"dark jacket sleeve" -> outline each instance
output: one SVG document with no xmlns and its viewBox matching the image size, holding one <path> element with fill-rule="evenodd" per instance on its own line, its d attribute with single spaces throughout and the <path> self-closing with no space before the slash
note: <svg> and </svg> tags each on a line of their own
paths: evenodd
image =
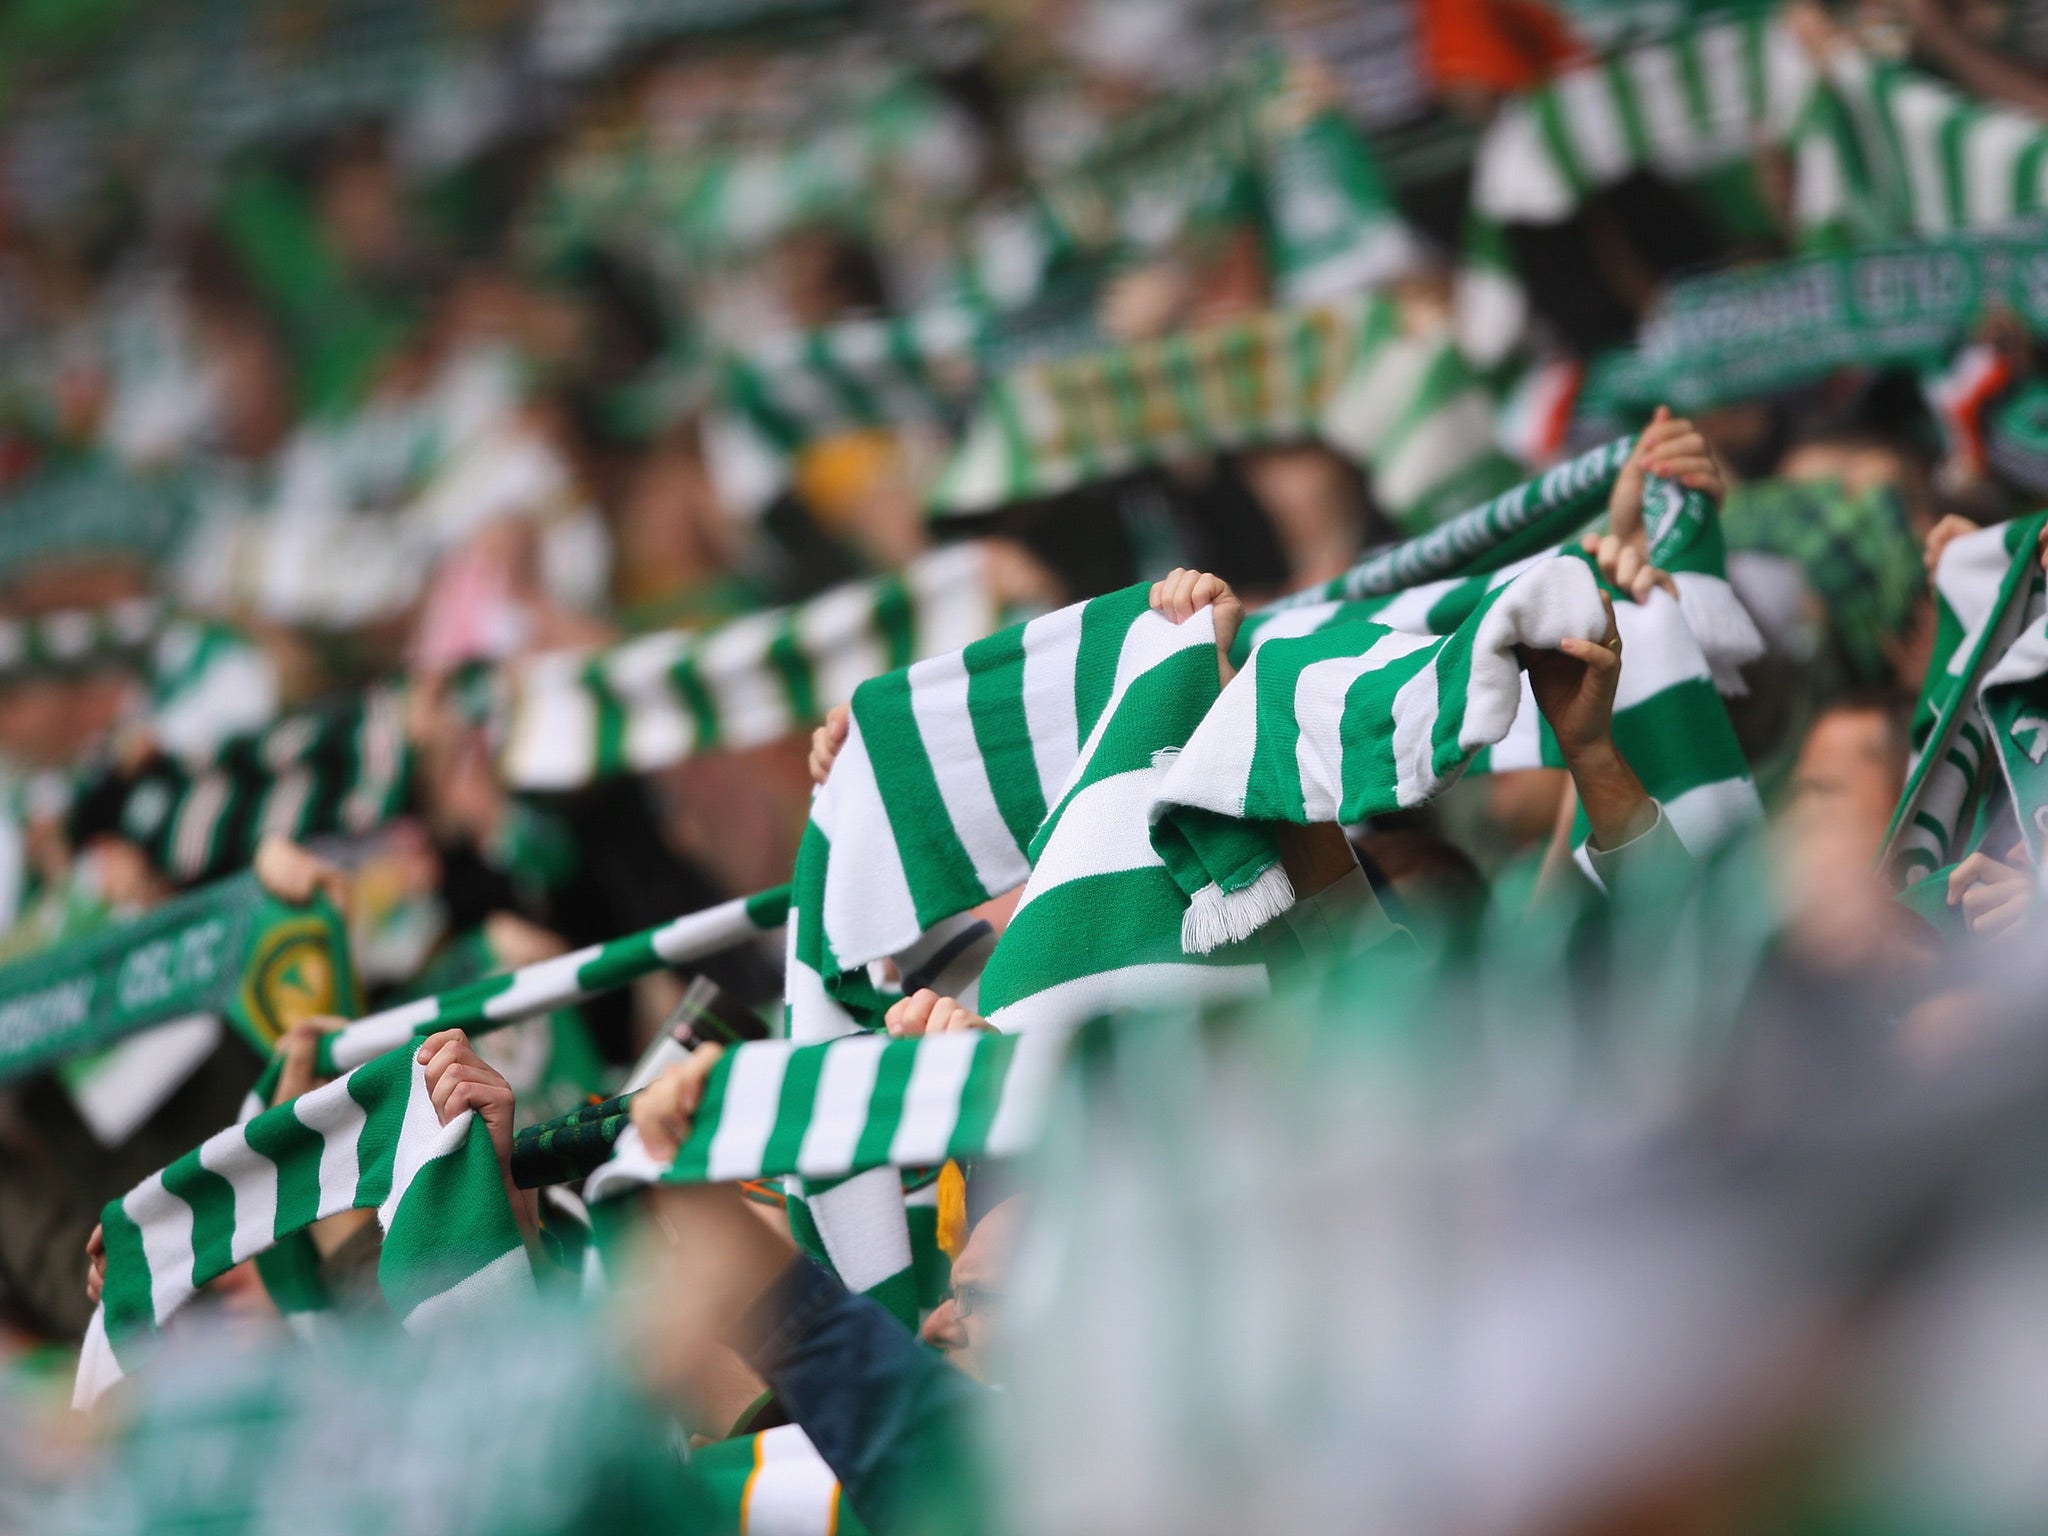
<svg viewBox="0 0 2048 1536">
<path fill-rule="evenodd" d="M 741 1353 L 772 1389 L 838 1479 L 851 1509 L 875 1536 L 933 1532 L 975 1533 L 987 1525 L 974 1458 L 974 1416 L 983 1410 L 986 1391 L 915 1339 L 879 1303 L 855 1294 L 808 1258 L 795 1261 L 754 1307 L 740 1330 Z"/>
</svg>

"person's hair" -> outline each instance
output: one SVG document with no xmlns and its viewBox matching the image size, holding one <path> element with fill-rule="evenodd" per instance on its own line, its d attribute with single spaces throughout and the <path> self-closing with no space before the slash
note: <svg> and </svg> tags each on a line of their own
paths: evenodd
<svg viewBox="0 0 2048 1536">
<path fill-rule="evenodd" d="M 1897 688 L 1883 686 L 1852 690 L 1836 696 L 1821 707 L 1812 724 L 1816 727 L 1829 716 L 1839 714 L 1876 714 L 1885 727 L 1885 745 L 1888 754 L 1902 762 L 1910 756 L 1911 746 L 1910 728 L 1914 707 L 1912 696 Z"/>
</svg>

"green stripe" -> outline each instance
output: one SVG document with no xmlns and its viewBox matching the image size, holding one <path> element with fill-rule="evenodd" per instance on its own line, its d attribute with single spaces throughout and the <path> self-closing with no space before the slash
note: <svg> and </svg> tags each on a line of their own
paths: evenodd
<svg viewBox="0 0 2048 1536">
<path fill-rule="evenodd" d="M 2013 171 L 2012 204 L 2016 216 L 2024 217 L 2038 214 L 2045 207 L 2041 189 L 2044 156 L 2048 156 L 2048 134 L 2038 135 L 2025 145 L 2015 158 Z"/>
<path fill-rule="evenodd" d="M 1545 84 L 1529 98 L 1538 130 L 1556 165 L 1570 186 L 1574 204 L 1585 202 L 1592 190 L 1572 144 L 1555 87 Z"/>
<path fill-rule="evenodd" d="M 233 1187 L 227 1179 L 200 1165 L 196 1149 L 169 1165 L 162 1174 L 165 1188 L 192 1208 L 191 1240 L 194 1258 L 190 1281 L 196 1290 L 233 1267 L 234 1205 Z"/>
<path fill-rule="evenodd" d="M 762 1154 L 764 1175 L 795 1172 L 800 1149 L 813 1118 L 817 1091 L 830 1044 L 792 1050 L 789 1054 L 781 1087 L 774 1124 Z"/>
<path fill-rule="evenodd" d="M 1613 731 L 1616 745 L 1652 796 L 1667 801 L 1707 783 L 1745 778 L 1749 772 L 1722 703 L 1709 678 L 1693 678 L 1675 684 L 1614 714 Z"/>
<path fill-rule="evenodd" d="M 864 1125 L 855 1147 L 854 1160 L 856 1168 L 878 1167 L 888 1163 L 892 1143 L 901 1123 L 905 1093 L 916 1059 L 916 1052 L 913 1042 L 896 1041 L 882 1051 Z"/>
<path fill-rule="evenodd" d="M 811 663 L 801 646 L 796 628 L 797 608 L 787 610 L 767 651 L 766 659 L 769 670 L 781 683 L 786 702 L 795 720 L 802 722 L 816 718 L 819 712 Z"/>
<path fill-rule="evenodd" d="M 595 712 L 594 747 L 598 775 L 611 775 L 624 772 L 626 767 L 624 744 L 627 712 L 611 686 L 600 665 L 593 663 L 583 668 L 583 685 L 591 698 Z"/>
<path fill-rule="evenodd" d="M 1941 123 L 1937 131 L 1937 159 L 1943 180 L 1941 189 L 1949 229 L 1967 228 L 1968 216 L 1965 202 L 1964 159 L 1965 140 L 1971 128 L 1987 114 L 1970 104 L 1959 104 Z"/>
<path fill-rule="evenodd" d="M 1685 105 L 1699 139 L 1704 142 L 1711 137 L 1713 125 L 1711 99 L 1695 35 L 1687 32 L 1673 38 L 1671 48 Z"/>
<path fill-rule="evenodd" d="M 668 683 L 671 691 L 693 718 L 696 728 L 695 749 L 700 752 L 715 746 L 720 735 L 720 716 L 714 697 L 698 670 L 695 640 L 669 670 Z"/>
<path fill-rule="evenodd" d="M 786 883 L 745 898 L 745 910 L 749 921 L 757 928 L 766 931 L 786 924 L 791 898 L 792 886 Z"/>
<path fill-rule="evenodd" d="M 138 1225 L 129 1218 L 118 1199 L 108 1203 L 102 1212 L 101 1225 L 106 1261 L 102 1304 L 105 1310 L 105 1327 L 110 1342 L 118 1346 L 128 1336 L 154 1330 L 153 1277 Z"/>
<path fill-rule="evenodd" d="M 373 1059 L 346 1078 L 350 1095 L 365 1110 L 365 1120 L 357 1145 L 357 1186 L 352 1204 L 359 1209 L 379 1207 L 390 1193 L 394 1158 L 403 1122 L 406 1092 L 412 1066 L 413 1048 L 403 1047 Z"/>
<path fill-rule="evenodd" d="M 379 1287 L 394 1314 L 402 1321 L 417 1305 L 521 1247 L 520 1235 L 508 1201 L 501 1197 L 501 1174 L 488 1130 L 477 1117 L 457 1151 L 432 1159 L 419 1169 L 398 1204 L 382 1242 L 378 1266 Z"/>
<path fill-rule="evenodd" d="M 1653 163 L 1652 143 L 1643 119 L 1633 80 L 1619 55 L 1607 57 L 1601 67 L 1628 143 L 1631 165 L 1642 167 Z"/>
<path fill-rule="evenodd" d="M 1078 878 L 1041 893 L 1017 909 L 982 977 L 979 997 L 982 1008 L 990 1013 L 1073 978 L 1142 964 L 1242 964 L 1242 950 L 1228 946 L 1203 957 L 1183 953 L 1179 929 L 1188 899 L 1163 865 Z M 1086 953 L 1077 952 L 1076 935 L 1086 935 Z"/>
<path fill-rule="evenodd" d="M 320 1161 L 325 1138 L 299 1120 L 289 1103 L 260 1114 L 244 1126 L 243 1133 L 252 1150 L 269 1159 L 277 1169 L 276 1217 L 272 1236 L 280 1239 L 310 1224 L 318 1217 Z"/>
<path fill-rule="evenodd" d="M 714 1066 L 705 1084 L 689 1135 L 677 1152 L 664 1179 L 674 1182 L 703 1182 L 707 1174 L 710 1149 L 722 1117 L 727 1087 L 736 1056 L 728 1051 Z"/>
<path fill-rule="evenodd" d="M 948 1155 L 957 1158 L 979 1157 L 985 1148 L 1000 1105 L 1002 1088 L 1015 1055 L 1017 1035 L 987 1034 L 978 1039 L 973 1060 L 961 1090 L 959 1116 L 948 1144 Z"/>
<path fill-rule="evenodd" d="M 1027 847 L 1047 815 L 1023 698 L 1024 672 L 1024 627 L 1018 625 L 966 647 L 963 658 L 968 674 L 968 711 L 975 738 L 999 810 L 1010 835 L 1020 849 Z"/>
<path fill-rule="evenodd" d="M 856 692 L 855 707 L 886 814 L 889 820 L 919 921 L 924 927 L 986 899 L 972 860 L 952 826 L 912 708 L 909 672 L 897 671 L 869 681 Z"/>
<path fill-rule="evenodd" d="M 1078 740 L 1085 743 L 1113 692 L 1117 666 L 1127 631 L 1142 612 L 1149 610 L 1149 584 L 1140 584 L 1090 602 L 1083 610 L 1074 671 L 1075 704 Z"/>
</svg>

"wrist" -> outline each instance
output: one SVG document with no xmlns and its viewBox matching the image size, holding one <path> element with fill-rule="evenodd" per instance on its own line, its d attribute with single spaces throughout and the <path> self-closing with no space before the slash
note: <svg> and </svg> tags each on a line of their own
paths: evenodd
<svg viewBox="0 0 2048 1536">
<path fill-rule="evenodd" d="M 1568 745 L 1560 742 L 1560 750 L 1566 769 L 1576 777 L 1584 773 L 1595 773 L 1611 771 L 1619 761 L 1619 754 L 1610 732 L 1603 732 L 1599 737 L 1587 741 Z"/>
</svg>

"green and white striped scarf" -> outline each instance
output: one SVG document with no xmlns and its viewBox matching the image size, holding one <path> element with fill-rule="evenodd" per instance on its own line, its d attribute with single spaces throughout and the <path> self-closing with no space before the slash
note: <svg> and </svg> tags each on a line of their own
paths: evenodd
<svg viewBox="0 0 2048 1536">
<path fill-rule="evenodd" d="M 246 867 L 263 837 L 272 834 L 299 839 L 331 833 L 363 834 L 396 816 L 409 794 L 413 757 L 406 735 L 403 684 L 378 684 L 342 702 L 293 713 L 258 733 L 231 737 L 205 757 L 159 756 L 119 785 L 113 828 L 145 850 L 159 869 L 179 884 L 194 883 Z M 88 789 L 79 796 L 79 809 L 99 811 L 99 798 Z"/>
<path fill-rule="evenodd" d="M 452 1027 L 481 1033 L 576 1004 L 628 984 L 661 968 L 693 964 L 777 929 L 787 918 L 790 887 L 782 886 L 676 918 L 667 923 L 393 1007 L 351 1023 L 321 1039 L 317 1061 L 321 1073 L 351 1070 L 409 1041 Z M 244 1117 L 261 1111 L 275 1080 L 275 1062 L 253 1092 Z"/>
<path fill-rule="evenodd" d="M 1874 59 L 1847 45 L 1830 56 L 1825 74 L 1838 108 L 1801 149 L 1801 213 L 1809 224 L 1846 223 L 1902 235 L 1932 236 L 2009 228 L 2040 219 L 2048 210 L 2048 125 L 2016 108 L 1978 100 L 1946 82 L 1903 65 Z"/>
<path fill-rule="evenodd" d="M 1906 886 L 1962 858 L 1976 838 L 1988 757 L 1994 750 L 1993 728 L 1986 714 L 1994 709 L 2001 724 L 1996 749 L 2003 761 L 2010 737 L 2022 725 L 2035 651 L 2031 634 L 2039 625 L 2043 581 L 2034 553 L 2048 513 L 2036 515 L 1958 538 L 1947 547 L 1935 572 L 1936 639 L 1911 728 L 1915 757 L 1880 856 L 1880 867 L 1896 886 Z M 1988 696 L 1989 680 L 2002 671 L 2008 653 L 2015 653 L 1998 698 Z M 2031 787 L 2031 776 L 2012 764 L 2013 789 Z M 2030 736 L 2011 741 L 2030 762 L 2035 740 Z M 2022 827 L 2032 847 L 2040 829 Z"/>
<path fill-rule="evenodd" d="M 1762 11 L 1748 16 L 1712 19 L 1664 38 L 1573 67 L 1501 106 L 1480 142 L 1473 164 L 1472 198 L 1456 300 L 1460 343 L 1477 366 L 1495 367 L 1520 340 L 1528 317 L 1528 298 L 1507 259 L 1500 226 L 1511 223 L 1550 225 L 1569 219 L 1589 196 L 1641 170 L 1684 181 L 1791 138 L 1817 109 L 1815 70 L 1789 32 Z"/>
<path fill-rule="evenodd" d="M 1150 610 L 1143 584 L 1015 626 L 959 651 L 871 681 L 855 692 L 849 736 L 815 805 L 799 851 L 789 929 L 786 992 L 790 1039 L 806 1045 L 855 1034 L 884 1006 L 863 969 L 872 962 L 949 947 L 947 921 L 1030 878 L 1031 882 L 971 1001 L 1011 1028 L 1050 1022 L 1195 983 L 1240 987 L 1264 973 L 1228 954 L 1188 962 L 1177 953 L 1181 899 L 1141 833 L 1148 788 L 1130 793 L 1130 825 L 1116 841 L 1083 848 L 1095 807 L 1153 775 L 1152 752 L 1180 745 L 1217 692 L 1213 632 L 1205 615 L 1176 628 Z M 845 1282 L 910 1315 L 910 1249 L 896 1176 L 878 1168 L 828 1188 L 808 1187 L 809 1209 L 827 1254 Z M 1092 877 L 1117 887 L 1149 884 L 1146 905 L 1079 935 L 1060 916 Z"/>
<path fill-rule="evenodd" d="M 1263 216 L 1269 262 L 1280 295 L 1290 304 L 1313 304 L 1356 293 L 1414 267 L 1420 253 L 1367 142 L 1342 112 L 1317 108 L 1290 89 L 1285 60 L 1270 52 L 1216 83 L 1173 95 L 1114 124 L 1080 160 L 1041 179 L 1042 205 L 1071 245 L 1096 249 L 1126 244 L 1141 250 L 1158 250 L 1205 220 Z"/>
<path fill-rule="evenodd" d="M 1790 137 L 1812 97 L 1816 73 L 1791 34 L 1772 18 L 1760 15 L 1711 21 L 1675 36 L 1571 68 L 1502 106 L 1480 144 L 1473 170 L 1473 203 L 1478 215 L 1496 223 L 1554 224 L 1570 217 L 1589 195 L 1642 169 L 1673 179 L 1688 179 Z"/>
<path fill-rule="evenodd" d="M 1614 724 L 1617 742 L 1688 846 L 1702 853 L 1759 811 L 1755 790 L 1716 694 L 1740 692 L 1740 668 L 1761 653 L 1761 638 L 1725 579 L 1725 553 L 1717 517 L 1705 498 L 1652 478 L 1645 495 L 1651 559 L 1672 574 L 1678 601 L 1659 591 L 1644 606 L 1617 600 L 1616 621 L 1625 649 Z M 1311 636 L 1362 620 L 1413 636 L 1448 635 L 1468 621 L 1497 589 L 1555 553 L 1574 553 L 1568 540 L 1600 514 L 1634 440 L 1625 437 L 1592 450 L 1422 536 L 1372 557 L 1332 583 L 1249 616 L 1235 648 L 1241 666 L 1269 639 Z M 1467 772 L 1561 765 L 1561 756 L 1523 678 L 1521 706 L 1505 736 L 1473 754 Z"/>
<path fill-rule="evenodd" d="M 138 597 L 97 609 L 69 609 L 16 618 L 0 618 L 0 679 L 16 676 L 66 676 L 104 668 L 139 670 L 164 624 L 164 606 L 158 598 Z"/>
<path fill-rule="evenodd" d="M 1373 475 L 1376 491 L 1395 517 L 1424 520 L 1500 462 L 1493 444 L 1492 405 L 1446 338 L 1404 338 L 1396 301 L 1377 297 L 1356 303 L 1266 312 L 1136 345 L 1101 350 L 1019 368 L 993 384 L 930 499 L 934 515 L 968 514 L 1061 494 L 1077 486 L 1183 455 L 1321 438 L 1359 459 Z"/>
<path fill-rule="evenodd" d="M 1014 1156 L 1029 1149 L 1041 1127 L 1071 1036 L 1069 1029 L 1048 1028 L 1017 1035 L 981 1031 L 902 1040 L 864 1032 L 813 1045 L 770 1040 L 731 1047 L 712 1070 L 687 1140 L 666 1166 L 653 1160 L 630 1128 L 618 1137 L 613 1156 L 586 1181 L 583 1198 L 596 1203 L 653 1183 L 712 1183 L 786 1177 L 836 1179 L 880 1168 L 912 1169 L 941 1165 L 948 1159 Z"/>
<path fill-rule="evenodd" d="M 107 1206 L 102 1218 L 107 1253 L 104 1295 L 88 1331 L 74 1400 L 89 1407 L 139 1359 L 138 1351 L 197 1291 L 234 1267 L 324 1218 L 349 1209 L 375 1209 L 383 1237 L 378 1286 L 401 1323 L 413 1330 L 527 1294 L 533 1278 L 487 1130 L 471 1111 L 442 1126 L 426 1091 L 424 1070 L 409 1048 L 394 1051 L 305 1096 L 221 1132 Z"/>
<path fill-rule="evenodd" d="M 659 631 L 592 653 L 559 653 L 535 657 L 511 670 L 511 699 L 498 771 L 509 788 L 532 791 L 573 789 L 608 776 L 655 771 L 707 749 L 756 747 L 808 725 L 832 705 L 847 702 L 864 678 L 951 650 L 988 633 L 999 622 L 980 544 L 968 543 L 924 555 L 898 573 L 836 587 L 799 605 L 753 614 L 701 633 Z"/>
</svg>

